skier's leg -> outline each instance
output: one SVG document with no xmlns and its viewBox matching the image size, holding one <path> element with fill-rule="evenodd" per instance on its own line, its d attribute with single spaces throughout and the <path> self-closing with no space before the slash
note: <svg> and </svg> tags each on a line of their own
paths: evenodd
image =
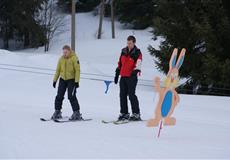
<svg viewBox="0 0 230 160">
<path fill-rule="evenodd" d="M 135 92 L 136 92 L 136 88 L 138 80 L 136 76 L 134 77 L 130 77 L 128 80 L 128 91 L 129 99 L 131 103 L 132 111 L 133 114 L 138 114 L 138 115 L 140 114 L 139 103 L 138 99 Z"/>
<path fill-rule="evenodd" d="M 125 77 L 121 77 L 120 81 L 119 85 L 120 83 L 120 108 L 121 106 L 120 111 L 120 113 L 123 114 L 128 114 L 128 108 L 127 99 L 128 91 L 126 79 Z"/>
<path fill-rule="evenodd" d="M 68 92 L 68 98 L 71 104 L 73 112 L 81 110 L 80 109 L 80 108 L 76 95 L 76 89 L 74 79 L 72 80 L 68 80 L 68 86 L 67 84 Z"/>
<path fill-rule="evenodd" d="M 61 78 L 60 77 L 59 83 L 57 95 L 55 99 L 55 110 L 56 110 L 60 111 L 62 108 L 62 104 L 64 97 L 67 86 L 67 85 L 66 81 Z"/>
</svg>

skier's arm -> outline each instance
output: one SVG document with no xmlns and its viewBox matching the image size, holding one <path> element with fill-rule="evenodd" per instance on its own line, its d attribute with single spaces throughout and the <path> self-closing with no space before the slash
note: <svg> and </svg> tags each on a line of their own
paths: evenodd
<svg viewBox="0 0 230 160">
<path fill-rule="evenodd" d="M 121 59 L 121 55 L 119 58 L 118 65 L 117 69 L 121 70 L 122 64 Z"/>
<path fill-rule="evenodd" d="M 137 71 L 141 72 L 142 60 L 142 53 L 140 52 L 136 62 L 134 70 L 139 70 Z"/>
<path fill-rule="evenodd" d="M 56 82 L 57 82 L 58 79 L 60 75 L 61 65 L 61 57 L 58 62 L 56 70 L 53 81 Z"/>
<path fill-rule="evenodd" d="M 117 84 L 118 82 L 119 77 L 122 63 L 121 62 L 121 55 L 118 62 L 118 67 L 117 67 L 115 72 L 114 83 Z"/>
<path fill-rule="evenodd" d="M 76 55 L 76 59 L 75 57 L 73 61 L 75 72 L 75 82 L 78 83 L 80 82 L 80 63 L 78 58 Z"/>
<path fill-rule="evenodd" d="M 139 73 L 139 77 L 140 76 L 142 61 L 142 53 L 140 52 L 135 64 L 135 68 L 133 70 L 132 74 L 133 76 L 137 76 Z"/>
</svg>

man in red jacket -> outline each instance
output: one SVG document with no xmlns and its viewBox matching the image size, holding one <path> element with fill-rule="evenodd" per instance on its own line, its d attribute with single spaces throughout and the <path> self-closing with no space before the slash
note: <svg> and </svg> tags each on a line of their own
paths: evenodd
<svg viewBox="0 0 230 160">
<path fill-rule="evenodd" d="M 127 120 L 136 121 L 141 120 L 140 114 L 139 103 L 138 99 L 135 93 L 138 80 L 138 74 L 139 76 L 141 71 L 142 55 L 141 50 L 137 48 L 135 44 L 137 39 L 133 36 L 129 36 L 127 39 L 127 47 L 126 47 L 122 49 L 117 68 L 114 80 L 115 84 L 117 84 L 118 83 L 119 75 L 121 76 L 120 83 L 120 105 L 121 109 L 120 110 L 120 114 L 118 120 L 120 121 Z M 132 113 L 130 117 L 128 110 L 127 96 L 129 96 L 129 99 L 131 103 Z"/>
</svg>

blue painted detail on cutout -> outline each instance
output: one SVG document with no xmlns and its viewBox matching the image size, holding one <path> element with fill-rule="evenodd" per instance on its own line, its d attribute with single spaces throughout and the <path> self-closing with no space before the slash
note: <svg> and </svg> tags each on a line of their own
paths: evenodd
<svg viewBox="0 0 230 160">
<path fill-rule="evenodd" d="M 104 80 L 105 85 L 106 83 L 106 87 L 105 94 L 107 94 L 108 93 L 109 87 L 112 82 L 113 81 L 110 81 Z"/>
<path fill-rule="evenodd" d="M 168 114 L 170 110 L 172 105 L 172 101 L 173 95 L 172 91 L 169 90 L 165 95 L 162 105 L 161 109 L 161 113 L 162 117 L 166 117 Z"/>
<path fill-rule="evenodd" d="M 182 66 L 184 59 L 184 55 L 183 55 L 180 60 L 177 67 L 178 69 Z"/>
<path fill-rule="evenodd" d="M 176 64 L 176 58 L 178 57 L 174 56 L 172 63 L 172 68 L 174 68 Z"/>
</svg>

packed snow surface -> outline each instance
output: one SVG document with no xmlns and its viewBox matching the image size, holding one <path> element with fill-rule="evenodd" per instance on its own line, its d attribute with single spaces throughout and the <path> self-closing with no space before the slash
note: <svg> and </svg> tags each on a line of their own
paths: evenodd
<svg viewBox="0 0 230 160">
<path fill-rule="evenodd" d="M 16 52 L 11 52 L 0 49 L 0 77 L 1 81 L 0 86 L 0 158 L 226 158 L 230 159 L 230 97 L 224 97 L 185 95 L 180 95 L 181 101 L 175 110 L 174 115 L 177 119 L 177 126 L 169 127 L 163 127 L 161 138 L 157 138 L 158 128 L 147 128 L 144 122 L 131 123 L 122 125 L 102 124 L 100 120 L 113 120 L 117 118 L 119 113 L 119 86 L 112 84 L 107 95 L 104 93 L 105 87 L 103 80 L 113 80 L 114 71 L 116 67 L 121 48 L 125 46 L 126 42 L 126 37 L 130 34 L 135 34 L 137 41 L 137 46 L 143 51 L 143 70 L 137 90 L 137 94 L 139 98 L 142 117 L 144 119 L 148 119 L 152 117 L 154 112 L 157 96 L 152 87 L 152 81 L 153 77 L 158 76 L 164 77 L 163 73 L 159 73 L 155 67 L 153 59 L 146 50 L 149 43 L 155 47 L 159 46 L 160 41 L 153 42 L 151 39 L 150 29 L 140 31 L 124 29 L 119 23 L 116 23 L 116 39 L 111 39 L 110 21 L 106 18 L 103 27 L 103 37 L 100 41 L 95 38 L 98 25 L 98 17 L 94 17 L 91 12 L 83 14 L 77 14 L 76 20 L 77 38 L 76 45 L 81 64 L 82 77 L 77 94 L 81 107 L 81 111 L 84 118 L 92 118 L 94 121 L 84 122 L 78 122 L 59 124 L 52 122 L 40 122 L 40 117 L 49 118 L 54 110 L 53 108 L 55 96 L 57 91 L 52 86 L 53 73 L 63 45 L 70 43 L 70 31 L 69 26 L 70 16 L 65 17 L 66 27 L 64 32 L 56 36 L 48 53 L 43 53 L 43 48 L 23 50 Z M 66 96 L 63 106 L 63 115 L 68 117 L 72 113 L 70 105 Z"/>
</svg>

